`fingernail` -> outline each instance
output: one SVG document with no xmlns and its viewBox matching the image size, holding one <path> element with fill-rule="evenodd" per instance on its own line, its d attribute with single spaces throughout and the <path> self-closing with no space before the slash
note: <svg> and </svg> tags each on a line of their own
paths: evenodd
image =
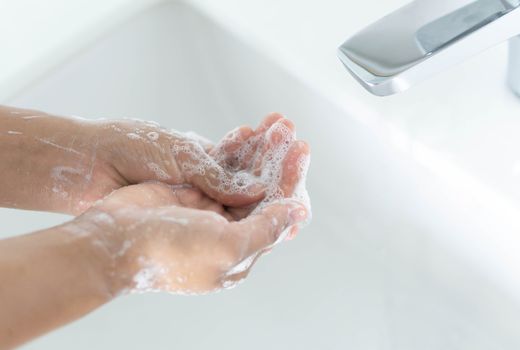
<svg viewBox="0 0 520 350">
<path fill-rule="evenodd" d="M 291 225 L 297 224 L 302 222 L 306 220 L 307 216 L 307 210 L 301 205 L 299 205 L 291 209 L 290 213 Z"/>
</svg>

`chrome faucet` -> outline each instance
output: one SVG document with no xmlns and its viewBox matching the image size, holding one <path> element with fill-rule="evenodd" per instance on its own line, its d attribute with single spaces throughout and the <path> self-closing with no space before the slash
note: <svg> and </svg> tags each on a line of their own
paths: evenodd
<svg viewBox="0 0 520 350">
<path fill-rule="evenodd" d="M 369 92 L 379 96 L 385 96 L 406 90 L 413 85 L 446 68 L 477 54 L 483 50 L 509 39 L 509 63 L 508 82 L 513 91 L 520 96 L 520 0 L 416 0 L 367 27 L 342 44 L 338 51 L 339 58 L 350 72 Z"/>
</svg>

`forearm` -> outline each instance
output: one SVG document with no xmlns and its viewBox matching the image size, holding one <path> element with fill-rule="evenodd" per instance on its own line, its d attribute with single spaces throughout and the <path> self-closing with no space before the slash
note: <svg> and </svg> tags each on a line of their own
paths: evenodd
<svg viewBox="0 0 520 350">
<path fill-rule="evenodd" d="M 95 245 L 91 235 L 84 234 L 71 224 L 65 225 L 31 234 L 0 241 L 0 350 L 9 349 L 78 318 L 112 299 L 115 292 L 110 282 L 110 258 L 100 247 Z"/>
<path fill-rule="evenodd" d="M 2 177 L 2 185 L 0 189 L 0 206 L 27 209 L 75 213 L 79 211 L 77 207 L 81 202 L 100 167 L 100 163 L 97 159 L 98 136 L 94 131 L 94 123 L 49 115 L 41 112 L 4 107 L 0 107 L 0 173 Z"/>
</svg>

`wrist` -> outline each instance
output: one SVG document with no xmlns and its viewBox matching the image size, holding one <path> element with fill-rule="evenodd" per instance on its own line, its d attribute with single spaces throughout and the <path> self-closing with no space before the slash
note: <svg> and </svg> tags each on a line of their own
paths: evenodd
<svg viewBox="0 0 520 350">
<path fill-rule="evenodd" d="M 72 239 L 72 243 L 78 249 L 80 258 L 84 265 L 84 271 L 87 271 L 97 282 L 102 289 L 105 290 L 109 299 L 113 298 L 123 293 L 131 287 L 131 275 L 127 266 L 124 262 L 124 254 L 121 254 L 124 250 L 126 240 L 122 237 L 122 234 L 109 214 L 95 209 L 90 210 L 62 226 L 62 230 L 68 234 Z"/>
<path fill-rule="evenodd" d="M 178 141 L 176 136 L 152 122 L 128 119 L 100 121 L 94 123 L 93 129 L 100 135 L 100 156 L 106 164 L 108 164 L 123 183 L 123 185 L 135 184 L 147 181 L 158 181 L 170 183 L 185 183 L 184 178 L 171 149 L 174 144 Z"/>
<path fill-rule="evenodd" d="M 114 141 L 114 137 L 104 126 L 105 122 L 76 119 L 71 119 L 71 128 L 79 131 L 74 134 L 74 139 L 81 149 L 83 154 L 78 164 L 81 169 L 82 178 L 77 182 L 71 184 L 78 192 L 78 197 L 71 199 L 73 203 L 72 213 L 77 215 L 83 213 L 88 209 L 97 201 L 119 188 L 128 184 L 118 171 L 113 164 L 115 156 L 111 149 L 111 145 Z"/>
</svg>

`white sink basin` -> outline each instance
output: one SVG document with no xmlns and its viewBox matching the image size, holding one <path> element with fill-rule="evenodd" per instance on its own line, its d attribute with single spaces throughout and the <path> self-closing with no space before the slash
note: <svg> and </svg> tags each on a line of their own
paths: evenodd
<svg viewBox="0 0 520 350">
<path fill-rule="evenodd" d="M 207 18 L 183 3 L 166 3 L 147 10 L 88 47 L 5 103 L 69 115 L 112 118 L 131 117 L 154 120 L 178 130 L 194 130 L 215 140 L 239 124 L 256 124 L 267 112 L 282 111 L 296 122 L 300 137 L 309 141 L 314 152 L 308 185 L 314 207 L 314 221 L 295 241 L 282 245 L 259 263 L 247 282 L 235 290 L 204 297 L 188 297 L 157 294 L 127 296 L 113 302 L 81 320 L 29 344 L 24 349 L 262 349 L 391 349 L 405 350 L 520 349 L 520 310 L 517 296 L 515 234 L 520 226 L 514 210 L 495 197 L 491 203 L 474 203 L 468 191 L 457 190 L 382 140 L 377 132 L 345 112 Z M 19 234 L 62 222 L 66 216 L 3 209 L 0 216 L 5 235 Z"/>
</svg>

